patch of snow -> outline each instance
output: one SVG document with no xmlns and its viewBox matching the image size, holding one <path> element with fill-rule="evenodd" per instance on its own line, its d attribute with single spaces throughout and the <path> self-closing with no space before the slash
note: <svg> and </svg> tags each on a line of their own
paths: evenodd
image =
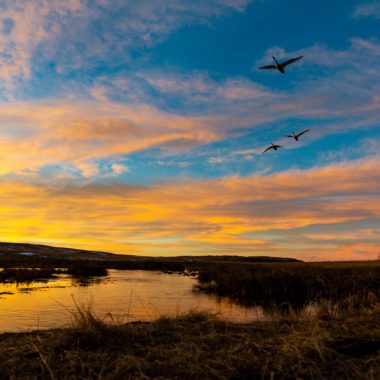
<svg viewBox="0 0 380 380">
<path fill-rule="evenodd" d="M 38 255 L 38 253 L 30 252 L 19 252 L 17 253 L 25 256 L 29 256 Z"/>
<path fill-rule="evenodd" d="M 101 252 L 95 251 L 88 251 L 88 253 L 100 256 L 108 256 L 108 253 Z"/>
</svg>

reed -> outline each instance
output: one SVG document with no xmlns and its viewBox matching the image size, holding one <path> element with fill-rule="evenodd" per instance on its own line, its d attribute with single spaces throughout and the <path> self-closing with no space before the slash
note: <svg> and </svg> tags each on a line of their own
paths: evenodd
<svg viewBox="0 0 380 380">
<path fill-rule="evenodd" d="M 0 283 L 30 283 L 34 281 L 39 281 L 43 280 L 44 281 L 54 277 L 60 272 L 55 269 L 51 268 L 46 269 L 26 268 L 4 268 L 0 273 Z"/>
<path fill-rule="evenodd" d="M 232 265 L 212 264 L 206 264 L 199 268 L 197 290 L 213 293 L 219 296 L 225 296 L 238 303 L 245 305 L 260 305 L 266 308 L 282 305 L 289 305 L 295 309 L 300 309 L 306 305 L 324 300 L 333 304 L 340 303 L 344 305 L 347 299 L 355 300 L 356 308 L 372 306 L 380 298 L 380 265 L 369 262 L 356 264 L 348 263 L 326 263 L 322 264 L 306 263 L 239 264 Z"/>
<path fill-rule="evenodd" d="M 93 276 L 106 276 L 109 274 L 108 273 L 107 269 L 103 266 L 99 265 L 95 263 L 85 262 L 76 262 L 75 264 L 71 264 L 67 269 L 66 273 L 69 274 L 74 277 Z"/>
</svg>

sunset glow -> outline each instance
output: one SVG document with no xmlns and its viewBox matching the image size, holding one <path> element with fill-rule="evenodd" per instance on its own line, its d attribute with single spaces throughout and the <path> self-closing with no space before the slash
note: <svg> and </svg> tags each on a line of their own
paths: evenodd
<svg viewBox="0 0 380 380">
<path fill-rule="evenodd" d="M 0 7 L 0 241 L 36 243 L 130 254 L 160 256 L 224 254 L 293 257 L 305 260 L 361 260 L 378 258 L 380 252 L 380 6 L 378 1 L 336 1 L 317 5 L 314 13 L 301 0 L 281 1 L 219 0 L 199 1 L 45 0 L 5 0 Z M 288 68 L 286 74 L 257 70 L 258 66 L 272 63 L 272 54 L 282 60 L 302 54 L 304 58 Z M 283 136 L 309 128 L 309 132 L 297 142 Z M 271 142 L 280 144 L 287 149 L 262 153 Z"/>
</svg>

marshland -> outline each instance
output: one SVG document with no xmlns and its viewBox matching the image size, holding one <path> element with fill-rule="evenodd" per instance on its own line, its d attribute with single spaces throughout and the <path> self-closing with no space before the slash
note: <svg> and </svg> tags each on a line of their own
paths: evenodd
<svg viewBox="0 0 380 380">
<path fill-rule="evenodd" d="M 126 257 L 116 263 L 106 259 L 102 261 L 84 260 L 72 261 L 66 266 L 48 268 L 49 260 L 39 260 L 41 268 L 31 268 L 30 256 L 20 257 L 16 267 L 5 267 L 0 274 L 1 286 L 14 287 L 14 292 L 2 293 L 0 301 L 3 305 L 19 296 L 47 299 L 55 293 L 61 302 L 56 304 L 55 324 L 49 325 L 42 317 L 38 326 L 30 324 L 28 328 L 16 328 L 0 335 L 0 372 L 3 378 L 67 379 L 72 378 L 159 378 L 188 379 L 200 378 L 233 379 L 353 378 L 376 379 L 380 374 L 380 261 L 308 263 L 290 260 L 266 262 L 252 262 L 243 257 L 201 258 L 141 259 L 134 269 L 124 269 L 128 266 Z M 50 307 L 37 303 L 37 307 L 48 316 Z M 26 286 L 30 291 L 17 293 Z"/>
</svg>

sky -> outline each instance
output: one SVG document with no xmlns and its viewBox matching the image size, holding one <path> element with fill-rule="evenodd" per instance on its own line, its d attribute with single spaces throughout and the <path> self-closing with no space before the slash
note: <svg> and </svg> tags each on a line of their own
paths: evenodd
<svg viewBox="0 0 380 380">
<path fill-rule="evenodd" d="M 138 255 L 161 256 L 194 255 L 266 255 L 309 260 L 358 260 L 377 259 L 380 251 L 380 1 L 335 0 L 312 2 L 299 0 L 1 0 L 0 5 L 0 241 L 37 243 Z M 287 67 L 285 75 L 271 70 L 257 70 L 258 66 L 272 64 L 272 55 L 281 61 L 303 54 L 303 59 Z M 283 136 L 310 128 L 298 142 Z M 281 144 L 285 148 L 261 154 L 271 142 Z"/>
</svg>

